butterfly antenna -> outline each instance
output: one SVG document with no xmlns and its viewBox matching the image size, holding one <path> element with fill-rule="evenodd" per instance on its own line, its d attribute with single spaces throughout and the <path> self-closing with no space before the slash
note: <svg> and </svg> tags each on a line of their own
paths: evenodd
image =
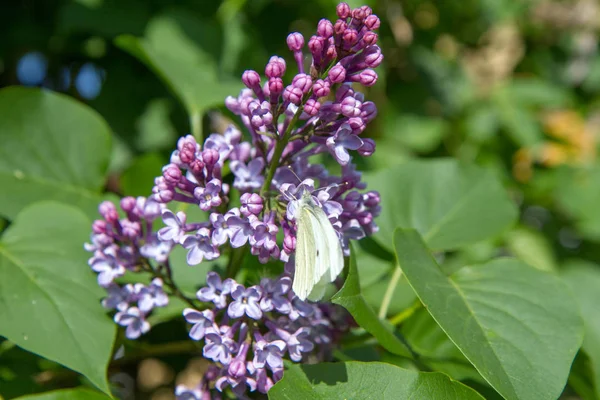
<svg viewBox="0 0 600 400">
<path fill-rule="evenodd" d="M 292 174 L 298 179 L 299 183 L 302 183 L 302 181 L 299 177 L 293 170 L 291 167 L 291 166 L 288 165 L 287 167 Z"/>
</svg>

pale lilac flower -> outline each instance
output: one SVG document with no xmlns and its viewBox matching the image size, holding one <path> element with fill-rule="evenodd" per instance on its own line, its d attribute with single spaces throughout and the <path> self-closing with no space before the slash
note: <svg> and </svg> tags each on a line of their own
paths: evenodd
<svg viewBox="0 0 600 400">
<path fill-rule="evenodd" d="M 252 319 L 259 320 L 263 315 L 258 303 L 260 301 L 261 293 L 259 288 L 253 287 L 246 289 L 243 286 L 239 285 L 232 291 L 231 295 L 234 301 L 229 304 L 228 311 L 228 315 L 232 318 L 240 318 L 245 314 Z"/>
<path fill-rule="evenodd" d="M 189 265 L 196 265 L 202 262 L 203 259 L 212 260 L 217 258 L 220 254 L 217 248 L 212 243 L 210 236 L 210 231 L 206 228 L 202 228 L 198 230 L 197 234 L 192 236 L 190 235 L 184 237 L 182 243 L 183 247 L 188 250 L 187 261 Z"/>
<path fill-rule="evenodd" d="M 104 254 L 100 257 L 94 257 L 91 262 L 91 267 L 94 271 L 99 273 L 97 279 L 100 286 L 106 287 L 110 285 L 115 279 L 124 275 L 125 269 L 123 265 L 118 261 L 116 257 L 110 254 Z"/>
<path fill-rule="evenodd" d="M 285 341 L 281 340 L 266 341 L 258 332 L 255 336 L 255 343 L 253 364 L 257 369 L 264 368 L 267 364 L 271 369 L 282 368 L 283 366 L 283 361 L 282 357 L 286 347 Z"/>
<path fill-rule="evenodd" d="M 326 144 L 331 153 L 341 165 L 347 165 L 350 160 L 350 156 L 347 150 L 357 150 L 363 145 L 363 141 L 357 136 L 353 134 L 350 126 L 344 123 L 338 130 L 334 136 L 328 138 Z"/>
<path fill-rule="evenodd" d="M 131 307 L 125 311 L 121 311 L 116 314 L 114 318 L 115 322 L 122 326 L 126 327 L 126 337 L 129 339 L 136 339 L 150 330 L 150 325 L 145 319 L 145 315 L 136 307 Z"/>
<path fill-rule="evenodd" d="M 214 321 L 214 313 L 210 310 L 198 311 L 190 308 L 186 308 L 183 312 L 184 317 L 188 323 L 193 324 L 192 328 L 190 330 L 189 336 L 195 340 L 199 340 L 203 339 L 206 333 L 213 327 Z"/>
<path fill-rule="evenodd" d="M 103 307 L 110 309 L 115 309 L 119 311 L 125 311 L 129 307 L 129 303 L 135 300 L 135 294 L 133 285 L 129 284 L 125 285 L 122 288 L 118 285 L 113 283 L 106 288 L 108 296 L 103 299 L 102 302 Z"/>
<path fill-rule="evenodd" d="M 163 281 L 159 278 L 154 278 L 149 286 L 141 288 L 138 295 L 138 307 L 142 312 L 147 313 L 156 307 L 162 307 L 166 306 L 169 302 L 169 298 L 163 290 Z"/>
<path fill-rule="evenodd" d="M 207 358 L 225 365 L 229 364 L 232 358 L 232 354 L 237 348 L 236 344 L 229 335 L 230 333 L 230 327 L 226 326 L 222 326 L 219 331 L 215 331 L 211 330 L 205 334 L 205 340 L 206 344 L 203 350 L 203 355 Z"/>
<path fill-rule="evenodd" d="M 195 198 L 199 201 L 199 206 L 203 211 L 207 211 L 214 207 L 218 206 L 222 203 L 222 199 L 220 198 L 221 186 L 222 188 L 221 182 L 217 179 L 213 179 L 207 183 L 205 187 L 198 187 L 194 190 L 194 194 Z"/>
<path fill-rule="evenodd" d="M 208 272 L 206 282 L 207 286 L 200 289 L 196 295 L 199 300 L 207 302 L 213 302 L 218 309 L 221 309 L 225 307 L 227 303 L 227 296 L 231 293 L 233 282 L 230 278 L 222 282 L 220 277 L 216 272 L 211 271 Z"/>
<path fill-rule="evenodd" d="M 262 185 L 264 181 L 264 177 L 262 174 L 265 164 L 264 160 L 261 158 L 256 158 L 251 161 L 247 165 L 240 161 L 231 161 L 231 169 L 236 178 L 233 185 L 238 189 L 244 191 L 255 189 L 259 189 Z"/>
<path fill-rule="evenodd" d="M 180 211 L 175 214 L 169 209 L 162 210 L 162 219 L 166 227 L 162 228 L 158 231 L 158 238 L 163 241 L 170 241 L 179 242 L 185 233 L 186 219 L 187 217 L 185 213 Z"/>
</svg>

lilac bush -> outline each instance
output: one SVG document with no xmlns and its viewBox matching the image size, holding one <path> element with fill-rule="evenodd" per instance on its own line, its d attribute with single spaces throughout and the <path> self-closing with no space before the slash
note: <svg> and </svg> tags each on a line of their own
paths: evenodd
<svg viewBox="0 0 600 400">
<path fill-rule="evenodd" d="M 349 241 L 360 239 L 377 231 L 374 219 L 380 211 L 378 193 L 367 190 L 352 158 L 358 156 L 369 157 L 375 150 L 374 140 L 360 136 L 377 114 L 377 107 L 359 91 L 361 86 L 370 86 L 378 82 L 375 69 L 382 61 L 381 49 L 377 46 L 379 19 L 368 6 L 351 9 L 345 2 L 337 6 L 338 21 L 321 20 L 314 35 L 308 41 L 299 33 L 292 33 L 286 38 L 297 72 L 287 84 L 284 80 L 288 66 L 283 58 L 273 55 L 266 65 L 263 75 L 249 69 L 242 74 L 242 81 L 246 87 L 238 95 L 225 98 L 226 107 L 240 118 L 245 132 L 232 125 L 223 133 L 212 133 L 202 143 L 190 135 L 181 138 L 161 176 L 157 177 L 150 198 L 122 198 L 119 211 L 111 202 L 103 202 L 99 208 L 102 219 L 94 222 L 91 242 L 85 248 L 93 254 L 88 263 L 98 275 L 98 283 L 108 291 L 102 305 L 115 311 L 115 322 L 126 328 L 126 338 L 135 339 L 151 330 L 147 318 L 154 308 L 167 306 L 170 296 L 178 296 L 190 306 L 182 312 L 190 327 L 189 338 L 203 342 L 202 355 L 213 363 L 196 388 L 177 387 L 177 399 L 217 399 L 228 386 L 240 398 L 253 391 L 265 393 L 283 376 L 283 358 L 298 362 L 312 362 L 329 359 L 334 343 L 353 321 L 337 306 L 299 300 L 291 290 L 296 239 L 294 209 L 302 191 L 309 191 L 328 216 L 338 235 L 345 255 L 350 254 Z M 224 256 L 233 257 L 247 248 L 262 263 L 281 262 L 283 274 L 275 279 L 264 278 L 259 285 L 245 286 L 233 279 L 241 266 L 234 262 L 224 279 L 215 272 L 208 272 L 206 283 L 193 298 L 185 297 L 173 279 L 169 254 L 178 245 L 187 250 L 187 263 L 192 266 Z M 125 273 L 148 272 L 154 277 L 149 284 L 122 284 Z M 206 212 L 208 219 L 192 222 L 180 206 L 186 204 Z M 336 176 L 319 163 L 324 155 L 338 162 L 340 173 Z"/>
</svg>

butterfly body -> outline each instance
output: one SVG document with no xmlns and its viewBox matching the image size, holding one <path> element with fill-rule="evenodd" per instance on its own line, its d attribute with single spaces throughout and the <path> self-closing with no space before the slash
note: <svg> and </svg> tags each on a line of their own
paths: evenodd
<svg viewBox="0 0 600 400">
<path fill-rule="evenodd" d="M 295 273 L 292 288 L 295 294 L 302 300 L 306 299 L 317 300 L 323 296 L 327 283 L 334 281 L 343 269 L 344 263 L 343 254 L 340 241 L 336 232 L 326 214 L 313 198 L 310 192 L 304 191 L 302 197 L 298 200 L 298 206 L 295 211 L 295 218 L 297 226 L 297 233 L 295 263 Z"/>
</svg>

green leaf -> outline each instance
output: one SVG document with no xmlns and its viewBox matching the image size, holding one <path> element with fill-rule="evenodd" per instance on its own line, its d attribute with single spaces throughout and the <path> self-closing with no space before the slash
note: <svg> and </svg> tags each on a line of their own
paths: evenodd
<svg viewBox="0 0 600 400">
<path fill-rule="evenodd" d="M 124 195 L 131 196 L 148 196 L 152 194 L 152 188 L 156 177 L 161 175 L 162 168 L 167 162 L 161 154 L 153 153 L 147 153 L 136 158 L 129 167 L 123 174 L 121 178 L 121 187 Z"/>
<path fill-rule="evenodd" d="M 585 334 L 583 344 L 583 349 L 591 360 L 596 397 L 600 399 L 600 287 L 600 266 L 584 261 L 573 261 L 568 263 L 562 271 L 562 276 L 566 283 L 570 286 L 575 297 L 579 304 L 581 312 L 583 316 L 585 325 Z"/>
<path fill-rule="evenodd" d="M 226 95 L 236 95 L 242 87 L 241 83 L 226 80 L 218 76 L 216 61 L 210 53 L 212 49 L 208 48 L 211 40 L 206 41 L 204 49 L 188 36 L 188 27 L 206 27 L 205 32 L 199 36 L 203 36 L 205 41 L 209 38 L 213 38 L 216 27 L 209 26 L 201 20 L 195 21 L 192 17 L 179 14 L 172 14 L 156 17 L 150 21 L 143 38 L 139 38 L 129 35 L 121 35 L 115 39 L 115 44 L 135 57 L 156 73 L 169 87 L 185 106 L 190 116 L 192 132 L 198 132 L 200 128 L 200 117 L 209 108 L 223 103 Z"/>
<path fill-rule="evenodd" d="M 509 250 L 517 257 L 529 265 L 548 272 L 555 272 L 557 269 L 556 260 L 551 246 L 544 235 L 535 230 L 524 228 L 517 228 L 508 233 L 506 239 Z"/>
<path fill-rule="evenodd" d="M 500 259 L 479 266 L 462 268 L 450 278 L 445 275 L 433 259 L 417 231 L 397 229 L 394 239 L 399 264 L 419 298 L 440 326 L 485 379 L 506 399 L 557 399 L 566 383 L 572 361 L 582 341 L 583 326 L 576 305 L 565 284 L 554 276 L 527 266 L 518 260 Z"/>
<path fill-rule="evenodd" d="M 75 389 L 69 389 L 57 390 L 40 394 L 23 396 L 14 400 L 107 400 L 112 398 L 98 392 L 83 388 L 77 388 Z"/>
<path fill-rule="evenodd" d="M 347 362 L 345 363 L 325 363 L 309 365 L 291 365 L 284 373 L 283 378 L 268 392 L 270 400 L 325 400 L 360 399 L 395 400 L 399 399 L 424 400 L 438 399 L 451 400 L 479 400 L 484 399 L 478 393 L 458 382 L 452 380 L 442 373 L 424 373 L 400 368 L 389 364 L 377 362 Z"/>
<path fill-rule="evenodd" d="M 382 214 L 375 220 L 381 229 L 375 237 L 383 245 L 391 250 L 394 229 L 397 227 L 417 229 L 424 237 L 430 247 L 436 250 L 447 250 L 474 243 L 498 234 L 511 225 L 517 217 L 517 210 L 496 178 L 485 170 L 473 165 L 463 164 L 451 159 L 439 159 L 430 161 L 412 161 L 365 177 L 369 188 L 377 191 L 381 194 Z"/>
<path fill-rule="evenodd" d="M 99 302 L 103 292 L 98 286 L 94 275 L 86 264 L 89 254 L 82 247 L 89 235 L 90 221 L 77 209 L 67 205 L 51 202 L 42 202 L 27 207 L 18 215 L 0 241 L 0 328 L 0 334 L 25 349 L 62 364 L 84 375 L 102 391 L 110 393 L 105 371 L 110 358 L 116 327 L 106 315 Z"/>
<path fill-rule="evenodd" d="M 67 96 L 44 90 L 19 87 L 10 87 L 0 90 L 0 202 L 0 213 L 12 220 L 23 207 L 39 200 L 56 200 L 77 206 L 90 215 L 95 214 L 99 200 L 99 194 L 104 184 L 110 153 L 110 142 L 111 132 L 105 121 L 93 110 Z"/>
<path fill-rule="evenodd" d="M 355 258 L 351 250 L 348 275 L 342 289 L 332 297 L 331 301 L 336 304 L 340 305 L 347 309 L 359 325 L 375 337 L 384 348 L 392 353 L 408 357 L 412 357 L 411 353 L 398 337 L 395 336 L 391 327 L 380 320 L 375 312 L 367 303 L 361 293 L 358 273 Z"/>
</svg>

